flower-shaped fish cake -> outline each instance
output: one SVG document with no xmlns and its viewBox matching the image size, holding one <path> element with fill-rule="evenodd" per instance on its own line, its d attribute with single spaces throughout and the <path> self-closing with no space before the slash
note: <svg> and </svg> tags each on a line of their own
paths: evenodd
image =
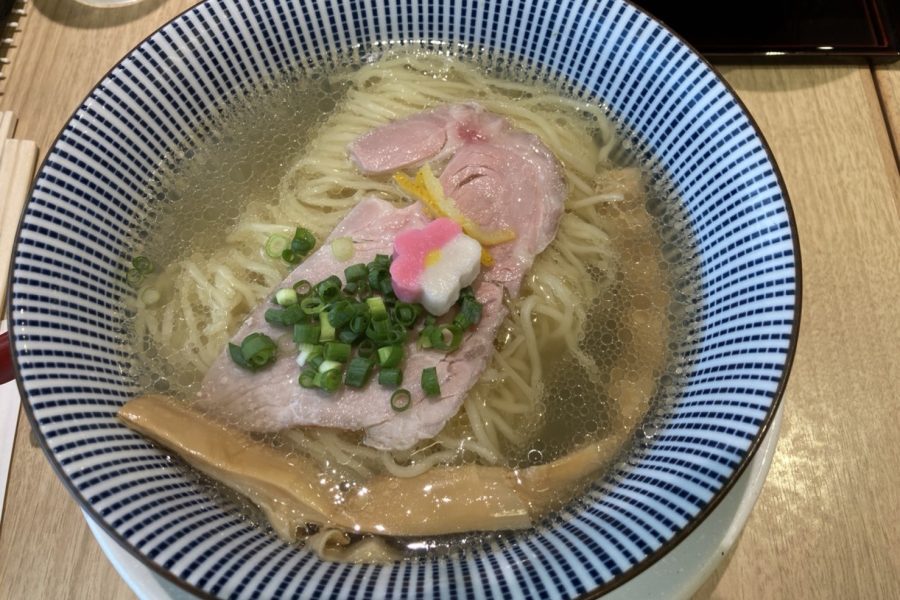
<svg viewBox="0 0 900 600">
<path fill-rule="evenodd" d="M 451 218 L 440 218 L 419 229 L 409 229 L 399 233 L 394 240 L 394 255 L 390 270 L 395 294 L 402 301 L 411 303 L 418 302 L 432 315 L 439 316 L 447 313 L 458 299 L 461 289 L 472 284 L 480 270 L 482 248 L 479 242 L 463 233 L 461 226 Z"/>
</svg>

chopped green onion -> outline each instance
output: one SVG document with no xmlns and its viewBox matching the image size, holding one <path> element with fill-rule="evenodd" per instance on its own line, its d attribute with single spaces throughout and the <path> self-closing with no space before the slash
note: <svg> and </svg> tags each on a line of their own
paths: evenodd
<svg viewBox="0 0 900 600">
<path fill-rule="evenodd" d="M 283 256 L 284 251 L 288 249 L 289 241 L 285 236 L 278 234 L 274 234 L 269 236 L 265 243 L 264 250 L 266 255 L 271 258 L 278 258 Z"/>
<path fill-rule="evenodd" d="M 359 334 L 364 334 L 370 323 L 370 317 L 366 314 L 356 314 L 350 322 L 349 327 L 352 332 Z"/>
<path fill-rule="evenodd" d="M 373 321 L 368 325 L 366 332 L 366 337 L 370 340 L 375 343 L 376 346 L 380 346 L 386 344 L 387 335 L 387 331 L 380 332 L 375 329 L 375 325 L 379 321 Z"/>
<path fill-rule="evenodd" d="M 291 288 L 286 288 L 276 291 L 275 298 L 276 302 L 281 306 L 285 307 L 299 303 L 298 302 L 298 296 L 295 290 Z"/>
<path fill-rule="evenodd" d="M 418 340 L 418 347 L 425 349 L 430 349 L 432 345 L 431 337 L 433 332 L 437 330 L 437 327 L 434 325 L 426 325 L 420 332 Z"/>
<path fill-rule="evenodd" d="M 416 305 L 400 302 L 393 307 L 393 315 L 395 320 L 400 324 L 408 328 L 412 326 L 418 318 L 420 313 L 420 308 Z"/>
<path fill-rule="evenodd" d="M 405 327 L 395 322 L 386 338 L 388 344 L 398 344 L 406 341 L 408 333 Z"/>
<path fill-rule="evenodd" d="M 315 237 L 310 231 L 302 227 L 298 227 L 295 232 L 294 236 L 290 243 L 291 250 L 297 254 L 302 255 L 306 255 L 312 250 L 315 245 Z"/>
<path fill-rule="evenodd" d="M 379 283 L 379 289 L 383 295 L 387 295 L 393 293 L 392 281 L 390 277 L 386 276 L 381 279 Z"/>
<path fill-rule="evenodd" d="M 357 282 L 353 282 L 356 286 L 356 292 L 357 296 L 361 299 L 370 293 L 370 287 L 365 279 Z"/>
<path fill-rule="evenodd" d="M 378 266 L 373 262 L 368 265 L 369 271 L 367 281 L 371 289 L 379 291 L 384 294 L 393 293 L 393 289 L 390 274 L 387 266 L 383 267 Z"/>
<path fill-rule="evenodd" d="M 316 344 L 319 342 L 321 327 L 318 325 L 307 323 L 298 323 L 294 325 L 293 336 L 293 342 L 300 344 Z"/>
<path fill-rule="evenodd" d="M 316 285 L 316 291 L 320 298 L 327 303 L 336 299 L 341 292 L 342 283 L 338 276 L 332 275 Z"/>
<path fill-rule="evenodd" d="M 326 361 L 348 362 L 352 349 L 350 344 L 338 342 L 327 342 L 324 346 L 324 354 Z"/>
<path fill-rule="evenodd" d="M 391 408 L 397 412 L 402 412 L 408 409 L 411 404 L 411 395 L 409 391 L 403 388 L 400 388 L 391 395 L 390 402 Z"/>
<path fill-rule="evenodd" d="M 366 336 L 379 346 L 383 346 L 401 343 L 405 341 L 407 332 L 401 325 L 384 320 L 386 321 L 372 321 L 366 331 Z"/>
<path fill-rule="evenodd" d="M 368 269 L 366 265 L 362 263 L 358 263 L 347 267 L 344 271 L 345 279 L 348 283 L 366 280 L 368 276 Z"/>
<path fill-rule="evenodd" d="M 394 334 L 395 327 L 402 327 L 385 319 L 380 321 L 376 320 L 371 320 L 369 326 L 366 331 L 366 335 L 380 346 L 387 345 L 396 341 L 401 338 Z"/>
<path fill-rule="evenodd" d="M 321 371 L 314 376 L 314 382 L 316 386 L 325 391 L 330 393 L 335 391 L 339 388 L 341 381 L 341 373 L 340 369 L 330 369 L 323 372 Z"/>
<path fill-rule="evenodd" d="M 430 327 L 428 334 L 430 343 L 427 347 L 448 352 L 453 352 L 460 346 L 463 336 L 463 331 L 458 326 L 450 324 L 444 324 Z"/>
<path fill-rule="evenodd" d="M 145 277 L 138 269 L 134 268 L 127 271 L 125 279 L 126 283 L 130 286 L 136 288 L 142 283 Z"/>
<path fill-rule="evenodd" d="M 319 364 L 318 371 L 320 373 L 324 373 L 328 371 L 334 370 L 341 371 L 343 366 L 340 362 L 326 359 Z"/>
<path fill-rule="evenodd" d="M 325 310 L 326 306 L 325 302 L 321 298 L 309 296 L 300 300 L 300 307 L 304 314 L 311 315 L 320 313 Z"/>
<path fill-rule="evenodd" d="M 323 352 L 323 346 L 311 343 L 303 343 L 298 346 L 299 354 L 296 360 L 297 364 L 302 367 L 307 365 L 307 363 L 311 363 L 313 358 L 317 356 L 322 356 Z"/>
<path fill-rule="evenodd" d="M 388 314 L 383 299 L 377 296 L 374 296 L 366 299 L 366 303 L 368 306 L 372 321 L 380 321 L 388 318 Z"/>
<path fill-rule="evenodd" d="M 312 289 L 312 286 L 309 281 L 305 280 L 301 280 L 293 284 L 292 289 L 297 293 L 299 297 L 304 297 L 311 293 Z"/>
<path fill-rule="evenodd" d="M 389 273 L 385 270 L 372 267 L 370 262 L 369 269 L 367 280 L 368 285 L 373 289 L 376 290 L 380 289 L 380 283 L 382 279 Z"/>
<path fill-rule="evenodd" d="M 421 379 L 421 386 L 426 395 L 430 397 L 440 395 L 440 388 L 436 371 L 436 367 L 429 367 L 422 370 Z"/>
<path fill-rule="evenodd" d="M 262 333 L 257 332 L 249 335 L 244 339 L 241 345 L 241 352 L 245 359 L 252 364 L 258 367 L 268 364 L 276 352 L 277 348 L 273 340 L 268 336 Z"/>
<path fill-rule="evenodd" d="M 373 341 L 367 338 L 362 340 L 357 347 L 357 355 L 363 358 L 368 358 L 374 355 L 376 350 L 376 347 Z"/>
<path fill-rule="evenodd" d="M 379 384 L 389 388 L 397 388 L 403 381 L 404 344 L 423 316 L 421 305 L 399 301 L 394 293 L 390 273 L 391 257 L 378 254 L 371 262 L 352 264 L 344 268 L 344 280 L 334 274 L 314 285 L 304 279 L 275 293 L 274 299 L 281 308 L 266 310 L 266 322 L 293 327 L 293 339 L 298 345 L 297 363 L 302 367 L 298 382 L 303 388 L 316 387 L 332 393 L 344 385 L 358 388 L 365 386 L 377 367 Z M 459 347 L 465 329 L 479 322 L 482 309 L 470 287 L 460 292 L 457 314 L 452 324 L 438 324 L 433 316 L 426 314 L 419 340 L 422 347 L 451 351 Z M 297 262 L 315 246 L 315 238 L 305 229 L 297 228 L 294 238 L 288 241 L 280 235 L 284 260 Z M 254 351 L 252 361 L 246 358 L 242 346 L 232 344 L 229 350 L 236 362 L 255 370 L 264 359 L 273 360 L 277 346 L 267 338 L 271 344 L 271 359 L 266 358 L 266 345 L 255 341 L 247 351 Z M 436 367 L 421 370 L 421 384 L 426 396 L 440 396 L 440 388 Z M 339 238 L 331 242 L 332 253 L 341 261 L 349 261 L 355 251 L 350 238 Z M 398 411 L 409 409 L 412 399 L 409 390 L 396 389 L 391 397 L 391 406 Z M 307 322 L 318 313 L 317 323 Z"/>
<path fill-rule="evenodd" d="M 284 317 L 286 311 L 282 309 L 275 308 L 267 309 L 264 315 L 265 322 L 275 325 L 286 325 Z"/>
<path fill-rule="evenodd" d="M 363 337 L 363 333 L 354 332 L 350 329 L 343 328 L 337 331 L 337 339 L 341 342 L 353 345 Z"/>
<path fill-rule="evenodd" d="M 381 254 L 377 254 L 368 266 L 370 270 L 387 270 L 390 266 L 391 260 L 390 256 Z"/>
<path fill-rule="evenodd" d="M 334 326 L 332 326 L 328 318 L 328 314 L 324 312 L 319 312 L 320 322 L 320 341 L 324 342 L 334 340 L 336 332 Z"/>
<path fill-rule="evenodd" d="M 383 386 L 388 387 L 398 387 L 402 382 L 402 371 L 394 368 L 390 368 L 386 369 L 380 369 L 378 377 L 378 383 Z"/>
<path fill-rule="evenodd" d="M 151 273 L 154 269 L 154 265 L 147 257 L 143 256 L 137 256 L 132 259 L 132 263 L 133 267 L 143 274 Z"/>
<path fill-rule="evenodd" d="M 286 244 L 282 247 L 280 256 L 286 262 L 294 265 L 300 262 L 316 244 L 316 239 L 310 230 L 303 227 L 298 227 L 294 233 L 294 237 L 289 241 L 285 240 Z M 267 245 L 266 253 L 269 253 Z"/>
<path fill-rule="evenodd" d="M 307 366 L 317 371 L 325 360 L 321 352 L 313 354 L 308 358 L 307 362 Z M 323 347 L 319 346 L 320 350 Z"/>
<path fill-rule="evenodd" d="M 315 378 L 317 374 L 316 370 L 309 368 L 302 371 L 299 377 L 299 386 L 306 388 L 313 388 L 317 387 L 315 383 Z"/>
<path fill-rule="evenodd" d="M 271 324 L 286 327 L 292 326 L 305 320 L 306 316 L 298 303 L 284 308 L 275 308 L 269 309 L 265 312 L 264 317 L 267 322 Z"/>
<path fill-rule="evenodd" d="M 392 345 L 379 348 L 377 354 L 379 366 L 383 368 L 393 368 L 399 366 L 402 361 L 404 353 L 403 351 L 403 347 L 399 345 Z"/>
<path fill-rule="evenodd" d="M 240 346 L 232 343 L 229 344 L 229 353 L 232 359 L 240 366 L 252 371 L 257 371 L 269 365 L 275 361 L 277 356 L 277 346 L 271 338 L 261 332 L 254 332 L 245 337 Z"/>
<path fill-rule="evenodd" d="M 334 302 L 328 312 L 328 320 L 334 328 L 342 327 L 350 322 L 357 313 L 349 301 L 345 300 Z"/>
<path fill-rule="evenodd" d="M 336 259 L 341 262 L 345 262 L 349 260 L 353 257 L 355 250 L 352 239 L 348 237 L 340 237 L 333 240 L 331 246 L 332 252 L 335 258 Z"/>
<path fill-rule="evenodd" d="M 379 334 L 384 334 L 388 333 L 391 329 L 391 324 L 389 320 L 384 319 L 382 320 L 371 320 L 370 323 L 371 326 L 374 331 Z"/>
<path fill-rule="evenodd" d="M 140 294 L 140 299 L 142 303 L 146 306 L 150 306 L 156 303 L 160 300 L 160 293 L 155 289 L 150 287 L 146 287 Z"/>
<path fill-rule="evenodd" d="M 453 322 L 457 326 L 464 330 L 479 323 L 482 315 L 482 304 L 476 300 L 473 296 L 462 296 L 460 300 L 460 309 Z"/>
<path fill-rule="evenodd" d="M 251 366 L 242 355 L 240 346 L 233 343 L 229 343 L 228 346 L 229 355 L 235 363 L 244 368 L 250 370 L 254 370 Z"/>
<path fill-rule="evenodd" d="M 374 364 L 370 359 L 355 357 L 349 364 L 344 379 L 344 383 L 349 386 L 359 388 L 363 387 L 367 383 L 372 371 Z"/>
</svg>

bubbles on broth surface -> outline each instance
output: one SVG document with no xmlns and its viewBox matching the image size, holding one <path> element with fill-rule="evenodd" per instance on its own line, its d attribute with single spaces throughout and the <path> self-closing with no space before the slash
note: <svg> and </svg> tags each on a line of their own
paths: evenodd
<svg viewBox="0 0 900 600">
<path fill-rule="evenodd" d="M 608 159 L 594 164 L 592 175 L 600 189 L 623 197 L 597 206 L 567 207 L 567 213 L 602 211 L 604 229 L 616 257 L 608 265 L 587 265 L 584 272 L 601 292 L 592 297 L 576 298 L 583 317 L 574 353 L 558 338 L 538 341 L 545 373 L 538 388 L 535 414 L 520 419 L 522 443 L 503 443 L 504 467 L 521 468 L 550 462 L 593 440 L 614 436 L 623 439 L 621 456 L 629 455 L 631 439 L 640 444 L 652 439 L 660 427 L 654 417 L 678 391 L 683 374 L 679 372 L 679 356 L 690 344 L 690 328 L 697 312 L 697 268 L 693 238 L 679 202 L 661 173 L 633 158 L 633 144 L 623 131 L 611 145 L 607 127 L 586 112 L 583 125 L 597 145 L 610 145 Z M 336 69 L 283 79 L 238 103 L 203 144 L 183 155 L 171 171 L 162 173 L 152 194 L 159 209 L 152 217 L 152 234 L 141 251 L 160 265 L 174 264 L 185 257 L 210 255 L 227 246 L 248 209 L 263 215 L 280 201 L 289 172 L 335 109 L 344 101 L 349 87 L 333 77 Z M 150 339 L 140 338 L 138 352 L 143 363 L 136 375 L 144 389 L 186 396 L 197 387 L 203 371 L 173 368 L 174 359 Z M 414 554 L 436 555 L 487 543 L 497 536 L 469 535 L 410 541 L 405 546 Z M 321 467 L 337 497 L 353 491 L 352 465 L 326 461 Z M 530 82 L 537 78 L 531 71 L 494 65 L 491 76 Z M 224 490 L 221 496 L 240 506 L 254 523 L 259 523 L 258 511 Z M 166 302 L 174 292 L 164 276 L 150 280 Z M 232 308 L 232 316 L 250 310 L 255 303 L 246 298 Z M 267 436 L 269 443 L 283 444 L 286 452 L 302 451 L 278 436 Z M 559 490 L 560 501 L 566 501 L 581 490 Z M 460 453 L 457 462 L 476 462 L 474 453 Z M 529 99 L 531 92 L 507 92 L 515 100 Z M 196 306 L 196 319 L 212 319 L 202 306 Z M 266 278 L 251 276 L 250 283 L 263 290 Z M 271 267 L 284 276 L 289 268 L 275 261 Z M 537 331 L 545 316 L 533 316 Z M 639 177 L 631 169 L 636 165 L 644 171 Z M 302 197 L 304 189 L 292 190 Z M 341 189 L 335 195 L 352 193 Z"/>
<path fill-rule="evenodd" d="M 328 85 L 325 77 L 307 78 L 301 77 L 283 79 L 241 101 L 199 147 L 185 153 L 171 172 L 161 174 L 154 195 L 162 208 L 151 228 L 158 233 L 149 239 L 145 250 L 148 255 L 157 256 L 161 264 L 192 253 L 203 253 L 221 246 L 223 236 L 233 228 L 248 205 L 276 203 L 279 181 L 312 135 L 330 113 L 345 91 L 341 86 Z"/>
</svg>

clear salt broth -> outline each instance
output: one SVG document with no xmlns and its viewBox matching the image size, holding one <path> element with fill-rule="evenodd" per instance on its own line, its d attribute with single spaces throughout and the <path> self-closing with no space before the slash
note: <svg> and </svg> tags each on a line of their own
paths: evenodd
<svg viewBox="0 0 900 600">
<path fill-rule="evenodd" d="M 233 107 L 219 118 L 218 127 L 198 146 L 172 158 L 149 193 L 155 200 L 147 228 L 152 232 L 140 251 L 161 266 L 190 254 L 211 252 L 221 245 L 223 236 L 234 227 L 248 204 L 274 202 L 280 178 L 345 96 L 346 86 L 332 84 L 329 75 L 341 69 L 359 68 L 354 63 L 312 72 L 284 76 L 235 101 Z M 507 448 L 508 467 L 516 468 L 547 462 L 563 455 L 587 441 L 610 434 L 610 424 L 636 430 L 623 445 L 620 455 L 622 459 L 634 454 L 635 447 L 651 440 L 668 402 L 674 400 L 683 376 L 680 359 L 691 344 L 690 328 L 697 311 L 697 264 L 695 246 L 680 202 L 652 157 L 635 155 L 630 140 L 634 139 L 621 124 L 617 124 L 620 142 L 611 156 L 615 166 L 639 166 L 643 173 L 645 208 L 651 218 L 666 277 L 658 283 L 669 295 L 667 339 L 660 341 L 668 352 L 649 409 L 642 422 L 622 423 L 616 402 L 597 382 L 608 383 L 612 366 L 625 347 L 621 314 L 636 299 L 621 291 L 626 287 L 614 282 L 608 293 L 589 304 L 580 348 L 596 359 L 597 370 L 590 375 L 570 355 L 549 359 L 554 366 L 544 381 L 540 429 L 530 432 L 530 444 Z M 470 534 L 398 542 L 412 555 L 428 555 L 486 544 L 501 534 Z M 481 58 L 489 75 L 552 88 L 565 95 L 566 82 L 550 81 L 521 66 L 506 66 L 503 60 Z M 199 385 L 202 374 L 173 381 L 172 374 L 145 370 L 136 374 L 146 389 L 188 395 Z M 238 507 L 253 523 L 266 523 L 259 511 L 240 496 L 202 476 L 196 476 L 227 504 Z M 603 132 L 588 120 L 584 127 L 595 128 L 598 139 Z M 159 353 L 152 345 L 143 347 L 139 352 Z M 568 497 L 578 497 L 580 490 L 566 490 Z"/>
</svg>

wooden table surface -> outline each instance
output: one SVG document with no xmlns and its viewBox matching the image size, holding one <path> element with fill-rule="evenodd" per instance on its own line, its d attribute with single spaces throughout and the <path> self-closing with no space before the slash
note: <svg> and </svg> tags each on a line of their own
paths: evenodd
<svg viewBox="0 0 900 600">
<path fill-rule="evenodd" d="M 697 596 L 704 598 L 900 598 L 900 357 L 900 179 L 894 142 L 900 141 L 900 66 L 873 68 L 861 62 L 824 65 L 720 65 L 720 69 L 760 124 L 782 170 L 799 226 L 804 286 L 801 337 L 787 393 L 781 438 L 769 477 L 743 535 L 729 559 Z M 18 138 L 36 140 L 43 155 L 74 108 L 114 62 L 158 26 L 190 5 L 195 0 L 146 0 L 132 7 L 105 10 L 88 8 L 69 0 L 32 0 L 0 105 L 19 114 Z M 40 452 L 29 443 L 28 426 L 22 416 L 15 445 L 6 509 L 0 529 L 0 598 L 134 598 L 90 535 L 80 512 Z"/>
</svg>

